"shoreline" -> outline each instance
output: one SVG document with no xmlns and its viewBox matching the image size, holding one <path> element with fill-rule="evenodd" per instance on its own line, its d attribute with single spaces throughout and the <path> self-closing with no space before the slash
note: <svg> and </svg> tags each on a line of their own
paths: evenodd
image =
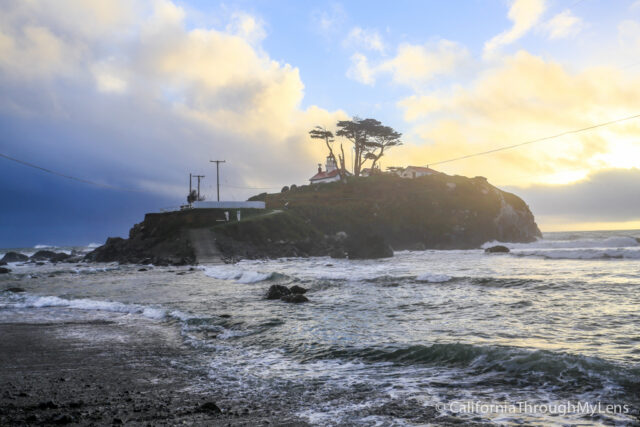
<svg viewBox="0 0 640 427">
<path fill-rule="evenodd" d="M 189 425 L 225 425 L 240 426 L 275 424 L 293 426 L 308 425 L 303 421 L 257 402 L 235 402 L 206 386 L 207 373 L 189 363 L 197 357 L 196 352 L 182 344 L 179 334 L 166 326 L 140 320 L 150 324 L 141 326 L 111 320 L 98 319 L 57 323 L 0 323 L 0 334 L 3 338 L 0 355 L 0 425 L 64 424 L 85 425 L 173 425 L 185 423 Z"/>
</svg>

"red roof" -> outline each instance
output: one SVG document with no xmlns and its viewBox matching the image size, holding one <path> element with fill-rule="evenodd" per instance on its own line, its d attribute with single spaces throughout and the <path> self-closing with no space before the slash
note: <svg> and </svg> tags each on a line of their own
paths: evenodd
<svg viewBox="0 0 640 427">
<path fill-rule="evenodd" d="M 320 172 L 315 175 L 308 180 L 312 181 L 319 180 L 330 178 L 332 178 L 340 174 L 338 169 L 335 169 L 327 173 L 326 171 Z"/>
</svg>

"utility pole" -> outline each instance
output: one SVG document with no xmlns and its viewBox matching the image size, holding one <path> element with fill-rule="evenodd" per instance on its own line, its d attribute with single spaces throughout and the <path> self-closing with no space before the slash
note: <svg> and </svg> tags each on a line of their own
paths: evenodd
<svg viewBox="0 0 640 427">
<path fill-rule="evenodd" d="M 219 180 L 219 164 L 221 163 L 225 163 L 225 160 L 210 160 L 210 162 L 215 163 L 216 163 L 216 172 L 217 192 L 217 201 L 220 201 L 220 196 L 219 187 L 220 189 Z"/>
<path fill-rule="evenodd" d="M 190 172 L 189 181 L 189 193 L 187 194 L 191 194 L 192 188 L 192 175 Z"/>
<path fill-rule="evenodd" d="M 200 180 L 206 176 L 202 175 L 195 175 L 193 176 L 197 178 L 197 201 L 200 201 Z"/>
</svg>

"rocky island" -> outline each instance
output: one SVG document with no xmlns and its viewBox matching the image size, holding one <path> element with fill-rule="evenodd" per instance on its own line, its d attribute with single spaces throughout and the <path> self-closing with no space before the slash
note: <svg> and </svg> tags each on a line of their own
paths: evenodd
<svg viewBox="0 0 640 427">
<path fill-rule="evenodd" d="M 342 181 L 319 185 L 293 186 L 275 194 L 262 193 L 248 200 L 265 201 L 266 209 L 245 209 L 241 220 L 222 221 L 219 209 L 191 209 L 173 212 L 146 214 L 144 221 L 131 228 L 128 239 L 110 237 L 105 244 L 87 255 L 87 260 L 101 262 L 172 264 L 191 264 L 198 261 L 198 245 L 208 244 L 227 262 L 242 259 L 289 257 L 327 256 L 355 259 L 393 256 L 393 250 L 456 249 L 478 248 L 487 241 L 530 242 L 542 236 L 527 204 L 517 196 L 494 187 L 483 177 L 471 178 L 441 174 L 405 179 L 394 175 L 381 174 L 368 177 L 350 177 Z"/>
</svg>

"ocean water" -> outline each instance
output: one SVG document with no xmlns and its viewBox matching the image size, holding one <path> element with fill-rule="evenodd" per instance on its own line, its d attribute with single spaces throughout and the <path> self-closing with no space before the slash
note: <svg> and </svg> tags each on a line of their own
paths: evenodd
<svg viewBox="0 0 640 427">
<path fill-rule="evenodd" d="M 322 258 L 243 261 L 236 264 L 193 268 L 122 266 L 115 264 L 11 264 L 12 274 L 0 276 L 0 290 L 12 286 L 23 287 L 27 293 L 0 292 L 0 322 L 55 322 L 102 317 L 133 323 L 142 317 L 180 331 L 185 345 L 195 349 L 199 356 L 192 367 L 203 372 L 202 384 L 245 400 L 287 402 L 287 410 L 317 425 L 421 425 L 456 420 L 502 424 L 587 425 L 628 425 L 638 421 L 640 391 L 640 231 L 599 232 L 546 233 L 543 240 L 528 244 L 505 244 L 513 250 L 508 254 L 486 254 L 481 250 L 397 252 L 392 259 L 357 261 Z M 298 285 L 308 288 L 310 303 L 297 305 L 263 299 L 271 284 Z"/>
</svg>

